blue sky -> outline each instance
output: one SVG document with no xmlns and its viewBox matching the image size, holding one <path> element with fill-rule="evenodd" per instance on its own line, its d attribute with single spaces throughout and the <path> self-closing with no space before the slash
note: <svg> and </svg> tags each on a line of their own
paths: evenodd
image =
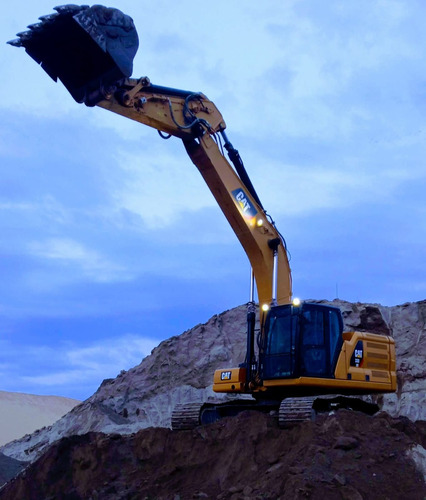
<svg viewBox="0 0 426 500">
<path fill-rule="evenodd" d="M 340 299 L 393 305 L 425 298 L 426 282 L 424 269 L 425 237 L 426 78 L 424 58 L 426 37 L 423 24 L 426 8 L 424 1 L 335 0 L 255 1 L 218 0 L 207 7 L 193 0 L 144 2 L 117 0 L 111 5 L 134 17 L 141 44 L 134 63 L 134 77 L 147 75 L 153 83 L 204 92 L 218 107 L 226 119 L 229 138 L 239 150 L 260 197 L 286 239 L 290 251 L 295 295 L 305 299 Z M 90 396 L 103 380 L 135 365 L 161 341 L 248 300 L 249 265 L 244 252 L 178 140 L 162 141 L 155 131 L 100 109 L 77 105 L 61 85 L 55 83 L 21 50 L 2 43 L 0 47 L 1 80 L 0 129 L 0 273 L 0 389 L 83 398 Z M 5 43 L 41 15 L 51 13 L 55 4 L 45 0 L 18 0 L 3 7 L 0 28 Z"/>
</svg>

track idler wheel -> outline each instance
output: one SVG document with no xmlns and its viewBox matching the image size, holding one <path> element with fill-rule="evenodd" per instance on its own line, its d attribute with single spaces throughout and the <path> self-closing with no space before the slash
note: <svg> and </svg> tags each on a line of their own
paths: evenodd
<svg viewBox="0 0 426 500">
<path fill-rule="evenodd" d="M 297 397 L 293 398 L 286 398 L 281 402 L 279 410 L 279 427 L 290 427 L 295 424 L 306 421 L 315 420 L 316 413 L 313 406 L 316 397 Z"/>
<path fill-rule="evenodd" d="M 200 411 L 203 404 L 201 403 L 185 403 L 177 404 L 172 414 L 171 420 L 171 424 L 172 430 L 188 430 L 193 429 L 200 425 Z"/>
</svg>

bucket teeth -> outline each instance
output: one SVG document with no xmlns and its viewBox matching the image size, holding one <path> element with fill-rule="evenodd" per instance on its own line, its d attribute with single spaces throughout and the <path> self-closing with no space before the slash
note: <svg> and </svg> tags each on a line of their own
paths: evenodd
<svg viewBox="0 0 426 500">
<path fill-rule="evenodd" d="M 20 47 L 22 46 L 22 42 L 20 38 L 16 38 L 16 39 L 11 40 L 6 43 L 8 44 L 15 47 Z"/>
<path fill-rule="evenodd" d="M 28 30 L 26 31 L 20 32 L 15 35 L 20 38 L 21 42 L 24 42 L 32 37 L 32 32 Z"/>
<path fill-rule="evenodd" d="M 44 24 L 48 23 L 54 20 L 60 14 L 56 13 L 51 13 L 53 14 L 44 15 L 39 17 L 38 19 Z"/>
<path fill-rule="evenodd" d="M 60 14 L 72 14 L 72 15 L 76 14 L 82 10 L 82 8 L 86 7 L 87 9 L 87 6 L 81 6 L 73 4 L 69 4 L 65 5 L 59 6 L 54 7 L 54 11 L 55 10 Z"/>
<path fill-rule="evenodd" d="M 36 31 L 42 29 L 42 28 L 44 25 L 44 23 L 40 22 L 38 23 L 34 23 L 27 26 L 31 31 Z"/>
</svg>

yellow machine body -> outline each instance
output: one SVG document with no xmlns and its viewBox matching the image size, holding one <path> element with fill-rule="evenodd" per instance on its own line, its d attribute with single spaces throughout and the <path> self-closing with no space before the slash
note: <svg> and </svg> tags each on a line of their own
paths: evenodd
<svg viewBox="0 0 426 500">
<path fill-rule="evenodd" d="M 294 378 L 263 379 L 256 389 L 247 391 L 244 382 L 246 368 L 219 369 L 215 371 L 213 390 L 218 393 L 237 393 L 266 391 L 270 389 L 282 389 L 284 393 L 291 393 L 292 395 L 312 393 L 319 391 L 353 393 L 395 392 L 397 386 L 395 344 L 394 339 L 388 336 L 362 332 L 344 332 L 342 347 L 337 362 L 333 378 L 327 377 L 314 377 L 302 376 Z M 362 342 L 362 349 L 358 348 Z"/>
</svg>

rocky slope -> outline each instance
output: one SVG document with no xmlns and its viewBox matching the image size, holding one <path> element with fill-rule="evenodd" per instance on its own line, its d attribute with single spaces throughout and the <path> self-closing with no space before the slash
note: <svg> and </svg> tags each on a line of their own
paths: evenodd
<svg viewBox="0 0 426 500">
<path fill-rule="evenodd" d="M 205 400 L 213 394 L 211 388 L 213 371 L 217 368 L 237 365 L 244 359 L 245 341 L 245 307 L 241 306 L 211 318 L 206 324 L 199 325 L 181 335 L 164 341 L 140 364 L 127 372 L 123 372 L 115 379 L 105 380 L 94 395 L 53 425 L 0 448 L 0 452 L 19 460 L 36 460 L 50 444 L 63 437 L 95 431 L 110 433 L 130 434 L 146 427 L 169 427 L 172 408 L 177 402 Z M 375 304 L 354 304 L 336 300 L 332 304 L 341 307 L 347 330 L 364 330 L 393 335 L 396 340 L 399 384 L 398 393 L 379 397 L 381 406 L 394 417 L 405 416 L 413 421 L 426 420 L 425 369 L 426 338 L 425 334 L 426 301 L 391 307 L 385 307 Z"/>
</svg>

